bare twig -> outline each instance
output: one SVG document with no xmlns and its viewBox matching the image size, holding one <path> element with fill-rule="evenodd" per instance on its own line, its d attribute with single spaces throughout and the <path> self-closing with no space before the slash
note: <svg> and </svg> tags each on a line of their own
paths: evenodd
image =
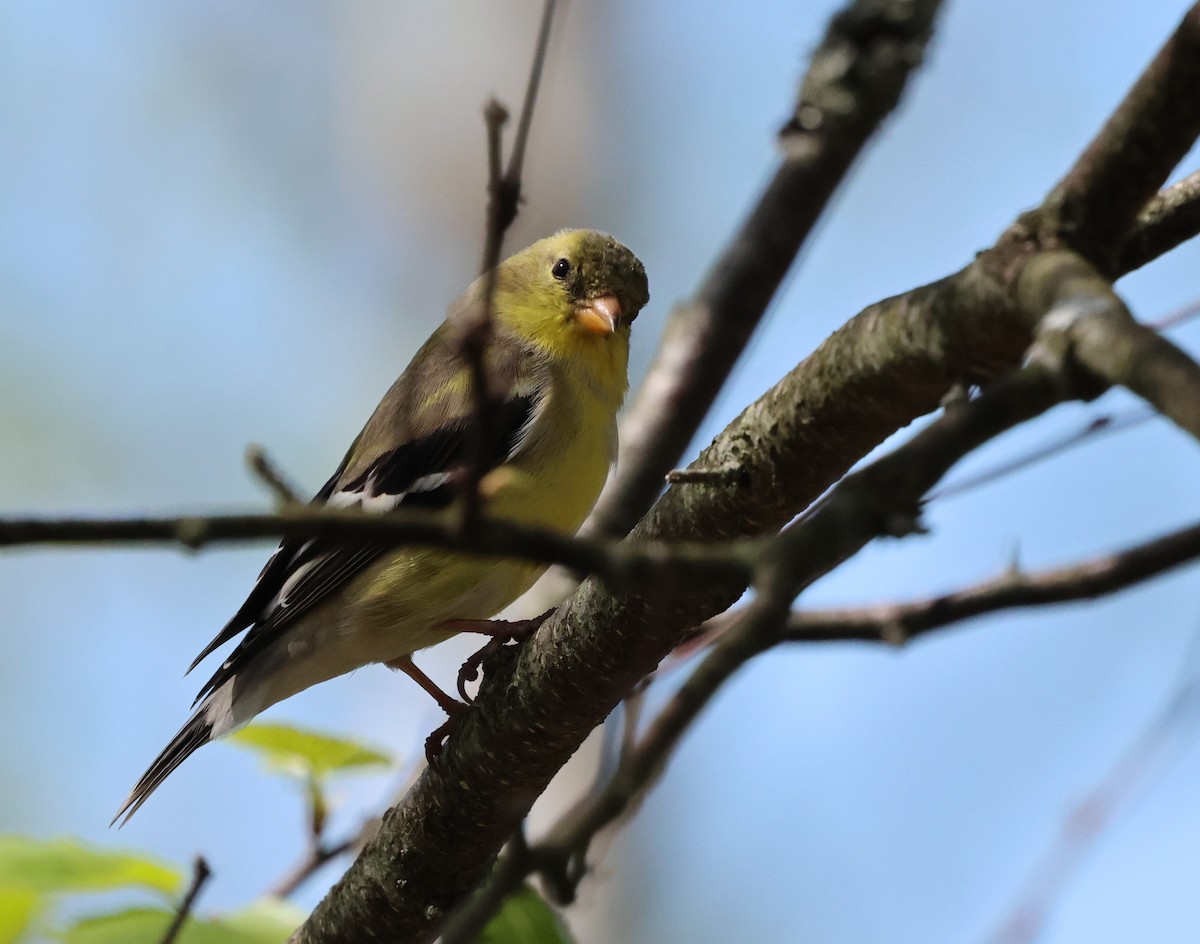
<svg viewBox="0 0 1200 944">
<path fill-rule="evenodd" d="M 725 469 L 677 469 L 669 471 L 665 477 L 667 484 L 700 484 L 720 486 L 738 485 L 742 477 L 742 472 L 735 467 Z"/>
<path fill-rule="evenodd" d="M 198 895 L 212 874 L 206 860 L 201 856 L 197 856 L 194 861 L 192 881 L 183 898 L 172 921 L 161 939 L 160 944 L 174 944 L 193 908 Z"/>
<path fill-rule="evenodd" d="M 246 451 L 246 461 L 251 471 L 273 496 L 277 504 L 285 506 L 300 503 L 299 493 L 289 482 L 287 478 L 272 460 L 261 445 L 251 444 Z"/>
<path fill-rule="evenodd" d="M 327 863 L 361 845 L 362 839 L 357 835 L 333 844 L 317 843 L 308 845 L 303 858 L 281 878 L 265 893 L 268 897 L 283 898 L 289 897 L 318 870 Z"/>
<path fill-rule="evenodd" d="M 1007 609 L 1065 603 L 1109 595 L 1141 583 L 1200 558 L 1200 522 L 1155 539 L 1074 565 L 1028 574 L 1010 572 L 971 588 L 921 601 L 835 611 L 801 611 L 791 615 L 783 636 L 794 642 L 835 641 L 898 642 L 910 640 L 928 632 Z M 709 628 L 719 631 L 722 625 L 733 626 L 733 618 L 723 617 L 710 621 Z"/>
<path fill-rule="evenodd" d="M 928 496 L 930 502 L 962 495 L 1058 455 L 1078 445 L 1093 441 L 1101 436 L 1124 431 L 1154 419 L 1157 415 L 1153 410 L 1147 409 L 1140 411 L 1133 411 L 1117 416 L 1106 414 L 1095 417 L 1074 433 L 1068 434 L 1033 450 L 999 463 L 974 475 L 954 479 Z"/>
<path fill-rule="evenodd" d="M 547 564 L 556 563 L 599 577 L 614 587 L 624 587 L 671 572 L 699 577 L 747 577 L 768 539 L 750 539 L 720 547 L 701 544 L 648 544 L 636 545 L 567 536 L 552 530 L 521 525 L 508 520 L 482 519 L 469 537 L 438 514 L 416 509 L 394 511 L 385 516 L 349 509 L 304 505 L 287 507 L 274 514 L 107 518 L 0 518 L 0 548 L 52 544 L 178 544 L 193 551 L 211 544 L 271 538 L 320 536 L 350 542 L 441 547 L 471 554 L 511 556 Z"/>
<path fill-rule="evenodd" d="M 501 173 L 502 130 L 508 119 L 508 111 L 495 99 L 490 100 L 484 112 L 487 135 L 488 174 L 488 200 L 482 268 L 485 283 L 482 306 L 460 337 L 460 354 L 468 365 L 474 409 L 473 431 L 468 446 L 461 492 L 463 496 L 461 526 L 463 534 L 472 534 L 478 525 L 482 504 L 479 483 L 484 473 L 483 460 L 484 444 L 489 441 L 495 392 L 489 389 L 486 352 L 491 338 L 494 302 L 504 236 L 517 215 L 522 193 L 522 169 L 535 104 L 546 57 L 556 0 L 545 0 L 535 51 L 507 170 Z"/>
</svg>

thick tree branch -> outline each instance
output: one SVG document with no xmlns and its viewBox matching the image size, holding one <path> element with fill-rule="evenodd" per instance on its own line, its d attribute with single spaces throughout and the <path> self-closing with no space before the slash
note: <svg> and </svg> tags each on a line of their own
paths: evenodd
<svg viewBox="0 0 1200 944">
<path fill-rule="evenodd" d="M 513 854 L 489 881 L 488 893 L 470 906 L 471 913 L 491 905 L 520 884 L 529 872 L 539 868 L 555 878 L 549 884 L 565 903 L 573 900 L 576 882 L 585 874 L 585 859 L 590 841 L 599 830 L 626 813 L 652 783 L 685 733 L 719 690 L 747 661 L 779 642 L 793 597 L 878 536 L 908 534 L 918 529 L 922 497 L 956 461 L 982 443 L 1058 404 L 1070 391 L 1071 378 L 1045 364 L 1034 364 L 997 384 L 975 400 L 946 411 L 938 420 L 892 453 L 844 479 L 812 513 L 785 530 L 757 571 L 755 602 L 741 611 L 632 749 L 624 753 L 620 765 L 604 788 L 581 800 L 534 848 Z M 521 857 L 524 871 L 512 860 Z M 496 888 L 505 881 L 511 888 Z"/>
<path fill-rule="evenodd" d="M 970 619 L 1008 609 L 1076 602 L 1114 594 L 1200 559 L 1200 526 L 1199 522 L 1152 540 L 1082 563 L 1030 574 L 1008 573 L 980 585 L 930 599 L 856 609 L 793 612 L 781 628 L 771 621 L 758 624 L 746 609 L 723 614 L 705 624 L 705 639 L 711 642 L 738 632 L 739 638 L 689 679 L 642 739 L 623 753 L 621 764 L 604 788 L 578 802 L 535 846 L 507 852 L 502 864 L 489 880 L 487 894 L 470 904 L 471 926 L 475 926 L 532 873 L 542 871 L 561 902 L 573 901 L 574 889 L 586 870 L 586 856 L 592 839 L 602 829 L 628 813 L 651 784 L 677 740 L 726 678 L 748 657 L 776 642 L 863 641 L 897 645 L 932 631 L 955 626 Z M 747 646 L 748 638 L 762 633 L 762 639 Z"/>
</svg>

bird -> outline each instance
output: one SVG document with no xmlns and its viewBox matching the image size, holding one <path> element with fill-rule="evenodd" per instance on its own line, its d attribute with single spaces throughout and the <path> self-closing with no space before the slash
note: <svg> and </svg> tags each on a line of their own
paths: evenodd
<svg viewBox="0 0 1200 944">
<path fill-rule="evenodd" d="M 574 534 L 595 503 L 616 454 L 616 416 L 626 393 L 631 324 L 650 297 L 645 269 L 633 252 L 608 234 L 586 229 L 562 230 L 507 258 L 468 286 L 384 397 L 312 504 L 385 515 L 398 509 L 431 509 L 450 516 L 462 503 L 464 481 L 477 482 L 479 499 L 488 517 Z M 449 550 L 296 537 L 282 539 L 238 611 L 196 658 L 188 672 L 224 644 L 245 633 L 198 694 L 188 720 L 137 782 L 112 821 L 128 820 L 175 769 L 198 748 L 240 727 L 267 708 L 318 683 L 376 662 L 407 672 L 450 713 L 463 706 L 446 695 L 412 663 L 411 654 L 445 640 L 465 625 L 494 616 L 531 586 L 547 565 L 511 558 L 470 556 Z M 491 322 L 480 362 L 491 402 L 486 422 L 477 427 L 473 375 L 463 350 L 464 338 L 488 316 Z"/>
</svg>

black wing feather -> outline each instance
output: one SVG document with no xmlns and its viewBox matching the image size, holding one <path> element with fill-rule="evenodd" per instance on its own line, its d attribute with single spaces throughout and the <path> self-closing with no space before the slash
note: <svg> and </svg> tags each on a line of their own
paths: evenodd
<svg viewBox="0 0 1200 944">
<path fill-rule="evenodd" d="M 244 604 L 193 663 L 189 671 L 215 649 L 247 628 L 249 632 L 197 695 L 197 702 L 232 677 L 243 663 L 389 549 L 390 544 L 342 545 L 324 539 L 284 539 L 267 563 Z M 380 456 L 351 481 L 339 485 L 346 461 L 312 500 L 315 505 L 346 495 L 346 502 L 394 497 L 396 507 L 444 508 L 454 500 L 460 470 L 464 467 L 469 449 L 470 419 L 409 441 Z M 489 441 L 484 444 L 483 469 L 487 472 L 503 463 L 519 446 L 536 410 L 540 397 L 533 395 L 513 398 L 492 410 Z M 281 591 L 298 570 L 311 564 L 279 600 Z"/>
</svg>

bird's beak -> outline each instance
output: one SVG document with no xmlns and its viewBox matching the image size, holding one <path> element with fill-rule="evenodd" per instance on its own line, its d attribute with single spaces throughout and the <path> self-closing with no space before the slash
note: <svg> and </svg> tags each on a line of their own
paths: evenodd
<svg viewBox="0 0 1200 944">
<path fill-rule="evenodd" d="M 576 309 L 576 317 L 583 329 L 590 334 L 600 337 L 614 334 L 620 322 L 622 311 L 619 299 L 614 295 L 606 295 L 591 299 Z"/>
</svg>

